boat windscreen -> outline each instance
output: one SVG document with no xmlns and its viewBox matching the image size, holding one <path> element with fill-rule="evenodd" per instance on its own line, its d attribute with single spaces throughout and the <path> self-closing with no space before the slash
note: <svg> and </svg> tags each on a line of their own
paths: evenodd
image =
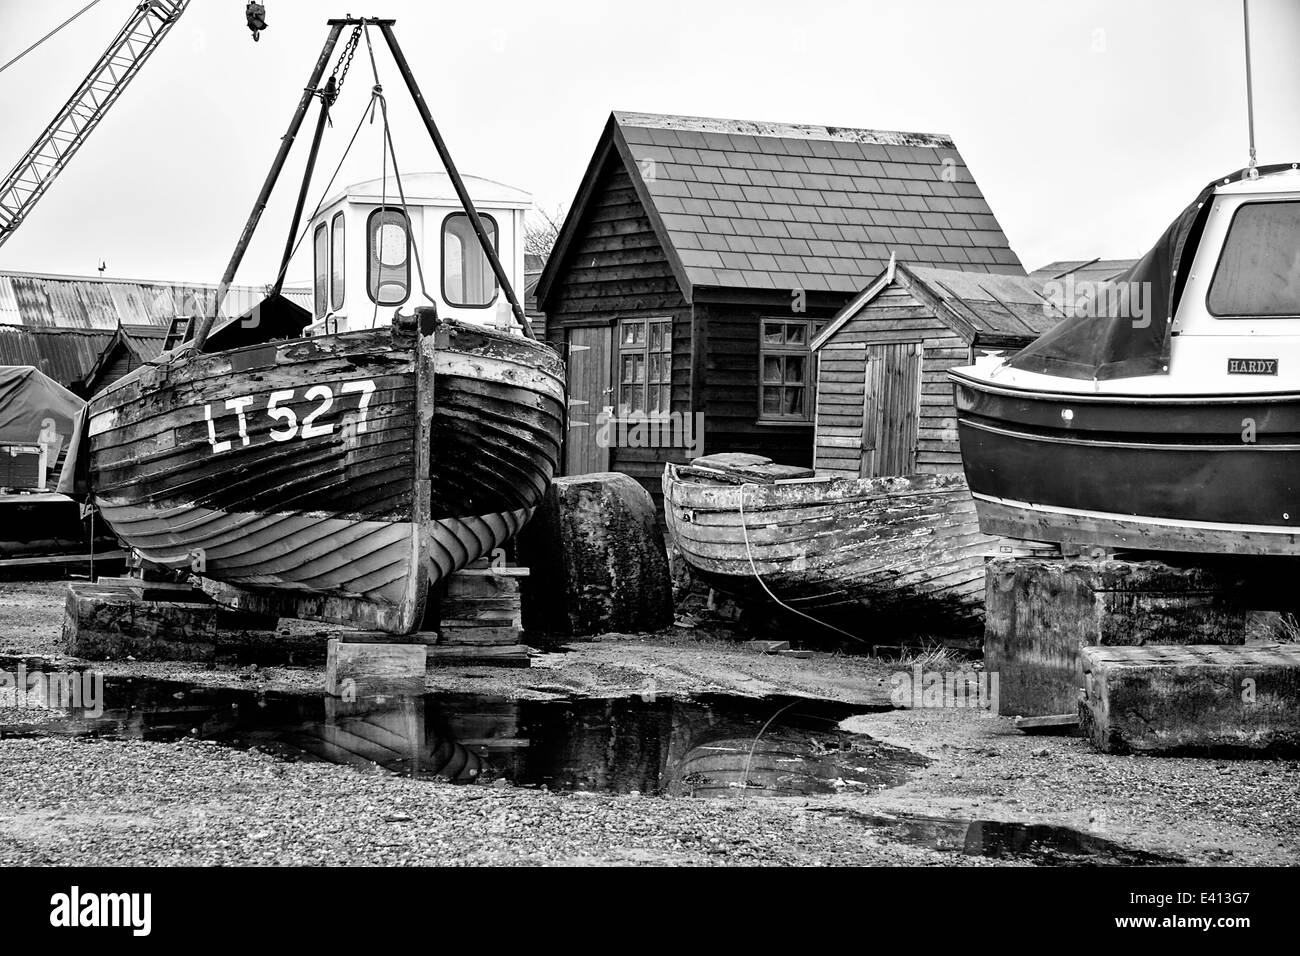
<svg viewBox="0 0 1300 956">
<path fill-rule="evenodd" d="M 1008 361 L 1009 367 L 1074 379 L 1107 380 L 1169 373 L 1172 324 L 1187 271 L 1196 252 L 1215 187 L 1249 177 L 1248 168 L 1211 181 L 1166 230 L 1151 250 L 1126 272 L 1104 284 L 1106 288 L 1077 296 L 1065 306 L 1068 317 Z M 1291 169 L 1291 163 L 1257 167 L 1260 176 Z"/>
</svg>

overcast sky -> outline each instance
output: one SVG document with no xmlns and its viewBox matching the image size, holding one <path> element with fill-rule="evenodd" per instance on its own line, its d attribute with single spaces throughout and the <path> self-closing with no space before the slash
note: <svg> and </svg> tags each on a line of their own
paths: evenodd
<svg viewBox="0 0 1300 956">
<path fill-rule="evenodd" d="M 380 0 L 365 8 L 350 0 L 352 14 L 396 17 L 398 35 L 460 169 L 526 189 L 546 209 L 570 203 L 608 113 L 614 109 L 951 134 L 1024 264 L 1032 270 L 1054 259 L 1139 256 L 1206 180 L 1244 165 L 1248 153 L 1240 0 L 1137 0 L 1102 2 L 931 0 L 657 0 L 653 2 Z M 193 0 L 187 13 L 13 239 L 0 249 L 0 269 L 93 275 L 101 258 L 110 276 L 208 282 L 218 279 L 326 34 L 324 20 L 348 7 L 297 0 L 265 0 L 269 28 L 255 44 L 244 26 L 244 0 Z M 58 109 L 127 17 L 136 0 L 101 0 L 98 6 L 0 77 L 0 166 L 7 171 Z M 1251 0 L 1259 161 L 1300 161 L 1300 1 Z M 307 143 L 304 133 L 238 281 L 265 283 L 275 272 Z M 85 0 L 0 0 L 0 63 L 8 59 L 82 6 Z M 380 49 L 380 75 L 389 99 L 402 171 L 437 169 L 437 160 L 391 62 Z M 310 206 L 335 166 L 369 93 L 371 68 L 359 54 L 325 143 Z M 366 127 L 340 175 L 340 185 L 379 175 L 379 127 Z M 309 275 L 305 242 L 289 277 Z"/>
</svg>

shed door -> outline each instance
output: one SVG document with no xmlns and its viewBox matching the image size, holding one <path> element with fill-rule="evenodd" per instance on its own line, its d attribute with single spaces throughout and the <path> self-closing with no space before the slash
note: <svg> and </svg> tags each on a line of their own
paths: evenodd
<svg viewBox="0 0 1300 956">
<path fill-rule="evenodd" d="M 566 329 L 568 394 L 570 399 L 569 422 L 565 444 L 564 475 L 578 475 L 609 470 L 609 449 L 597 443 L 598 428 L 597 417 L 602 410 L 612 406 L 611 368 L 612 330 L 609 326 Z"/>
<path fill-rule="evenodd" d="M 921 344 L 916 342 L 867 345 L 862 452 L 860 477 L 882 477 L 914 474 L 916 469 L 921 378 Z"/>
</svg>

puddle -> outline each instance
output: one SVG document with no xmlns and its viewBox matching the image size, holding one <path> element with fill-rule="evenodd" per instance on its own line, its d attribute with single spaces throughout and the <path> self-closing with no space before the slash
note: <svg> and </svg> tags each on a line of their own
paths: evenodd
<svg viewBox="0 0 1300 956">
<path fill-rule="evenodd" d="M 570 698 L 532 702 L 462 692 L 348 702 L 328 697 L 207 687 L 154 679 L 106 677 L 100 714 L 79 708 L 14 710 L 13 685 L 0 686 L 0 713 L 22 719 L 0 725 L 0 738 L 56 735 L 163 741 L 194 738 L 242 749 L 255 749 L 288 761 L 319 761 L 425 779 L 487 786 L 501 779 L 516 785 L 559 790 L 688 797 L 801 796 L 877 790 L 901 784 L 928 760 L 916 753 L 838 728 L 847 717 L 882 709 L 802 698 L 706 695 L 689 698 Z M 1048 865 L 1150 865 L 1179 863 L 1183 860 L 1137 851 L 1085 832 L 1045 825 L 886 814 L 814 806 L 807 811 L 860 822 L 890 840 L 958 854 Z M 15 665 L 0 657 L 0 669 Z"/>
<path fill-rule="evenodd" d="M 246 749 L 254 748 L 287 760 L 322 761 L 458 783 L 508 782 L 557 790 L 701 797 L 755 794 L 787 796 L 875 790 L 900 784 L 928 760 L 912 752 L 838 729 L 841 720 L 874 708 L 799 698 L 748 698 L 717 695 L 688 698 L 628 698 L 521 701 L 486 695 L 452 693 L 347 702 L 333 698 L 208 687 L 151 679 L 106 677 L 101 715 L 81 709 L 25 715 L 22 723 L 0 724 L 0 736 L 69 735 L 168 741 L 189 737 Z"/>
<path fill-rule="evenodd" d="M 1183 864 L 1182 858 L 1140 851 L 1086 832 L 1060 826 L 999 821 L 953 819 L 909 814 L 868 814 L 855 811 L 823 811 L 833 816 L 843 816 L 878 831 L 889 840 L 962 855 L 1049 866 L 1098 865 L 1131 866 Z"/>
</svg>

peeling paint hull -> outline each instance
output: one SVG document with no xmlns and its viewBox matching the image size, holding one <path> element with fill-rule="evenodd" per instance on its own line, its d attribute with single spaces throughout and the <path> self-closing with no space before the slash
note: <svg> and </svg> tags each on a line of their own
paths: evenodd
<svg viewBox="0 0 1300 956">
<path fill-rule="evenodd" d="M 184 356 L 135 372 L 91 400 L 87 437 L 92 498 L 118 537 L 156 565 L 193 570 L 216 598 L 239 608 L 402 633 L 420 628 L 429 586 L 501 546 L 527 522 L 555 471 L 564 412 L 563 365 L 549 348 L 526 339 L 446 321 L 428 335 L 388 328 L 273 342 L 215 353 Z"/>
<path fill-rule="evenodd" d="M 985 557 L 998 542 L 979 531 L 974 505 L 962 476 L 942 475 L 862 479 L 830 478 L 769 483 L 728 484 L 688 467 L 668 465 L 664 475 L 665 515 L 671 537 L 694 572 L 712 587 L 747 601 L 773 603 L 772 598 L 820 621 L 881 645 L 928 633 L 974 635 L 982 622 Z"/>
</svg>

